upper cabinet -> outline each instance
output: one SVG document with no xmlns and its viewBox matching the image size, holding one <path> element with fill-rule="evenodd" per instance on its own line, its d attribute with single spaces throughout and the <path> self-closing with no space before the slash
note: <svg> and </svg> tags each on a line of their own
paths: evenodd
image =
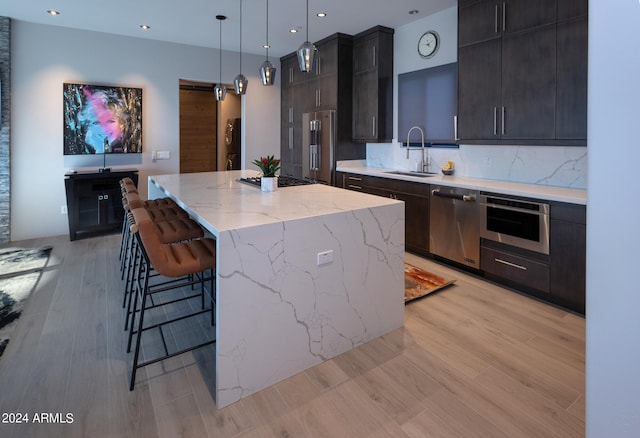
<svg viewBox="0 0 640 438">
<path fill-rule="evenodd" d="M 391 142 L 393 131 L 393 29 L 377 26 L 355 36 L 353 42 L 353 108 L 352 131 L 353 140 L 357 142 Z"/>
<path fill-rule="evenodd" d="M 469 0 L 459 2 L 458 97 L 458 133 L 460 140 L 472 143 L 543 144 L 586 145 L 586 85 L 587 31 L 586 0 L 541 0 L 534 2 L 522 0 Z"/>
<path fill-rule="evenodd" d="M 336 110 L 337 135 L 334 156 L 337 160 L 365 158 L 364 146 L 351 146 L 352 102 L 351 98 L 352 80 L 352 36 L 338 33 L 315 42 L 318 52 L 311 72 L 301 72 L 295 52 L 281 58 L 282 81 L 281 92 L 281 174 L 302 178 L 303 172 L 303 130 L 310 128 L 302 124 L 303 113 L 325 110 Z"/>
</svg>

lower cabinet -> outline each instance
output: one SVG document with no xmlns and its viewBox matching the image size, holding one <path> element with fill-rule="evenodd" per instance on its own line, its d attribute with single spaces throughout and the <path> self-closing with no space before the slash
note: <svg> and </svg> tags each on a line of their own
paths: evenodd
<svg viewBox="0 0 640 438">
<path fill-rule="evenodd" d="M 523 291 L 548 299 L 550 290 L 550 273 L 549 256 L 487 240 L 481 239 L 481 269 L 486 277 Z"/>
<path fill-rule="evenodd" d="M 337 184 L 343 188 L 404 201 L 405 205 L 405 250 L 422 255 L 429 255 L 429 185 L 398 180 L 338 172 L 336 178 Z"/>
<path fill-rule="evenodd" d="M 569 204 L 556 202 L 550 204 L 550 257 L 551 263 L 550 282 L 550 292 L 556 303 L 580 313 L 585 314 L 586 272 L 586 207 L 582 205 Z"/>
<path fill-rule="evenodd" d="M 585 314 L 586 288 L 586 206 L 557 202 L 551 202 L 549 220 L 549 255 L 542 254 L 482 239 L 481 244 L 481 269 L 485 277 L 520 291 L 581 314 Z"/>
<path fill-rule="evenodd" d="M 70 240 L 76 240 L 80 238 L 89 237 L 108 232 L 116 232 L 121 229 L 124 216 L 124 210 L 122 204 L 122 196 L 119 181 L 126 177 L 130 177 L 137 185 L 138 179 L 137 171 L 119 171 L 99 173 L 86 172 L 69 173 L 65 175 L 65 183 Z"/>
<path fill-rule="evenodd" d="M 563 307 L 581 314 L 585 314 L 586 240 L 586 206 L 557 202 L 550 202 L 549 225 L 549 254 L 544 254 L 481 238 L 480 270 L 474 272 L 486 278 L 523 293 Z M 430 185 L 365 175 L 337 172 L 336 183 L 343 188 L 405 201 L 405 247 L 407 251 L 429 257 L 429 219 Z"/>
</svg>

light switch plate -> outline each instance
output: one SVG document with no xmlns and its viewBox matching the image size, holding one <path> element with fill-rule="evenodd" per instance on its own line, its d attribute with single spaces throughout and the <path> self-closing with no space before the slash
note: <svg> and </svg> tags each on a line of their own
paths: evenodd
<svg viewBox="0 0 640 438">
<path fill-rule="evenodd" d="M 319 266 L 331 263 L 333 260 L 333 250 L 326 250 L 328 251 L 319 252 L 317 255 L 317 265 Z"/>
</svg>

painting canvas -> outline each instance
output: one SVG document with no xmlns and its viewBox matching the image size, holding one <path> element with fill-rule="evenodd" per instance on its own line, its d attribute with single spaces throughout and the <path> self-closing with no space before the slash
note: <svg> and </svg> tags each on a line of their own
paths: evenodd
<svg viewBox="0 0 640 438">
<path fill-rule="evenodd" d="M 142 89 L 113 86 L 109 86 L 63 83 L 64 145 L 64 155 L 116 153 L 142 153 Z"/>
</svg>

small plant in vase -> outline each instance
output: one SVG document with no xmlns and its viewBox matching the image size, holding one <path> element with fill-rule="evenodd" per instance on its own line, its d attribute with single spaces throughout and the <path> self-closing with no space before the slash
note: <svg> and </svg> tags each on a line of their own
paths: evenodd
<svg viewBox="0 0 640 438">
<path fill-rule="evenodd" d="M 263 177 L 275 177 L 277 172 L 280 168 L 280 160 L 274 158 L 274 155 L 270 155 L 272 156 L 261 157 L 260 160 L 254 160 L 252 163 L 259 167 L 263 174 Z"/>
<path fill-rule="evenodd" d="M 275 158 L 274 159 L 274 155 L 262 157 L 258 160 L 254 160 L 252 163 L 259 167 L 262 172 L 261 187 L 263 191 L 274 191 L 277 187 L 276 173 L 280 168 L 280 160 Z"/>
</svg>

